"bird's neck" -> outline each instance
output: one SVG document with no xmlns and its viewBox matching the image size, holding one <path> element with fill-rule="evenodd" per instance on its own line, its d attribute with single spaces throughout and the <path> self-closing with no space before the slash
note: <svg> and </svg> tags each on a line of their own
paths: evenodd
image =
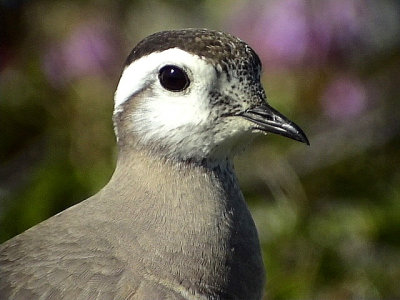
<svg viewBox="0 0 400 300">
<path fill-rule="evenodd" d="M 108 206 L 107 214 L 118 221 L 119 228 L 125 227 L 126 237 L 118 237 L 119 243 L 132 243 L 141 245 L 133 251 L 141 251 L 140 255 L 146 257 L 145 268 L 168 282 L 173 266 L 168 260 L 172 259 L 180 268 L 179 273 L 183 282 L 190 278 L 194 279 L 188 282 L 188 289 L 197 289 L 202 285 L 214 286 L 216 291 L 224 292 L 237 290 L 238 296 L 246 289 L 239 282 L 252 282 L 255 269 L 261 276 L 257 282 L 262 282 L 262 265 L 257 234 L 252 218 L 243 198 L 230 162 L 226 161 L 211 165 L 167 160 L 141 151 L 128 151 L 120 155 L 116 170 L 110 182 L 103 191 L 101 199 L 107 200 L 110 195 L 119 199 Z M 244 266 L 239 263 L 243 257 L 248 257 Z M 138 253 L 134 252 L 128 255 L 134 257 Z M 159 274 L 160 270 L 165 270 L 165 274 Z M 223 274 L 235 274 L 227 277 Z"/>
<path fill-rule="evenodd" d="M 121 154 L 118 161 L 116 170 L 110 182 L 103 192 L 112 191 L 112 195 L 118 195 L 119 199 L 118 204 L 114 203 L 112 209 L 116 209 L 120 211 L 119 215 L 124 218 L 134 226 L 145 226 L 154 230 L 155 235 L 160 234 L 160 239 L 170 235 L 182 234 L 181 238 L 190 241 L 196 239 L 204 240 L 209 237 L 208 231 L 221 230 L 220 234 L 225 234 L 227 239 L 230 230 L 234 230 L 235 223 L 245 218 L 252 222 L 250 214 L 245 203 L 233 170 L 232 164 L 228 161 L 210 164 L 203 164 L 187 162 L 180 162 L 167 159 L 141 151 L 132 150 Z M 205 240 L 202 242 L 209 243 Z"/>
<path fill-rule="evenodd" d="M 238 185 L 230 163 L 224 162 L 210 166 L 196 163 L 172 161 L 153 154 L 132 150 L 120 154 L 115 173 L 103 192 L 103 199 L 107 199 L 108 191 L 120 198 L 109 207 L 110 213 L 115 212 L 128 230 L 130 226 L 137 232 L 137 228 L 146 228 L 142 235 L 147 236 L 153 236 L 158 242 L 163 251 L 176 253 L 177 249 L 182 249 L 188 255 L 197 256 L 199 251 L 206 253 L 215 253 L 218 249 L 200 249 L 204 247 L 220 247 L 225 243 L 229 243 L 232 238 L 232 231 L 238 231 L 236 224 L 246 219 L 252 222 L 251 218 Z M 149 245 L 149 250 L 155 245 Z"/>
<path fill-rule="evenodd" d="M 131 199 L 131 205 L 139 204 L 142 201 L 159 206 L 160 211 L 168 209 L 175 206 L 191 208 L 200 204 L 205 207 L 217 205 L 222 206 L 233 204 L 228 201 L 244 201 L 233 169 L 233 165 L 231 161 L 227 159 L 223 160 L 205 159 L 201 161 L 196 160 L 180 161 L 164 157 L 156 153 L 151 153 L 138 149 L 132 148 L 127 151 L 121 151 L 117 162 L 117 166 L 114 174 L 108 186 L 120 191 L 126 195 L 125 199 Z M 143 196 L 143 199 L 133 199 L 140 193 L 148 196 Z M 164 204 L 159 202 L 163 199 L 167 200 Z M 126 194 L 132 192 L 132 197 Z"/>
<path fill-rule="evenodd" d="M 174 159 L 169 155 L 163 155 L 162 152 L 156 151 L 150 152 L 139 147 L 131 147 L 127 150 L 123 149 L 119 155 L 115 172 L 111 182 L 117 181 L 120 187 L 127 179 L 136 181 L 138 178 L 140 182 L 151 182 L 154 184 L 164 185 L 169 183 L 172 187 L 175 180 L 181 188 L 184 180 L 190 178 L 192 183 L 191 186 L 194 184 L 193 179 L 198 176 L 211 179 L 214 185 L 224 187 L 227 185 L 237 185 L 237 182 L 233 167 L 233 163 L 228 157 L 208 158 L 199 158 L 199 157 L 184 159 Z M 231 189 L 233 186 L 225 187 Z"/>
</svg>

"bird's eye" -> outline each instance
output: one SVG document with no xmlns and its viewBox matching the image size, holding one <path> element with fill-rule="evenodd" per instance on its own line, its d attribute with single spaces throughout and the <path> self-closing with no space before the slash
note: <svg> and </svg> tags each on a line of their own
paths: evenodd
<svg viewBox="0 0 400 300">
<path fill-rule="evenodd" d="M 189 86 L 190 81 L 185 71 L 182 69 L 176 66 L 172 65 L 167 65 L 163 67 L 162 67 L 159 72 L 159 80 L 162 86 L 166 89 L 170 91 L 177 92 L 181 91 L 185 89 Z"/>
</svg>

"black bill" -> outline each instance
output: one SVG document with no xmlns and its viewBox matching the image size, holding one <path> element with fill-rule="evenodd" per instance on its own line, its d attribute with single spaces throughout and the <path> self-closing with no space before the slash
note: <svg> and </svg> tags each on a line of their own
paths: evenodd
<svg viewBox="0 0 400 300">
<path fill-rule="evenodd" d="M 288 119 L 276 110 L 269 106 L 270 105 L 265 104 L 265 105 L 260 106 L 249 109 L 239 114 L 241 116 L 257 125 L 255 128 L 259 130 L 274 133 L 305 143 L 309 146 L 309 142 L 305 134 L 301 128 L 297 125 Z"/>
</svg>

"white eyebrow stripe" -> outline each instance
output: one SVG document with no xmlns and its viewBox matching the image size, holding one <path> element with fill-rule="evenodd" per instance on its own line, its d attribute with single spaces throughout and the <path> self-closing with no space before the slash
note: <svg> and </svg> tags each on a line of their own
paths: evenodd
<svg viewBox="0 0 400 300">
<path fill-rule="evenodd" d="M 168 64 L 172 64 L 180 66 L 187 65 L 192 65 L 202 58 L 178 48 L 171 48 L 164 51 L 151 53 L 138 59 L 125 68 L 121 76 L 114 98 L 115 104 L 114 109 L 117 110 L 117 108 L 131 97 L 131 96 L 145 87 L 147 82 L 154 80 L 157 75 L 154 71 L 159 69 L 162 66 Z"/>
</svg>

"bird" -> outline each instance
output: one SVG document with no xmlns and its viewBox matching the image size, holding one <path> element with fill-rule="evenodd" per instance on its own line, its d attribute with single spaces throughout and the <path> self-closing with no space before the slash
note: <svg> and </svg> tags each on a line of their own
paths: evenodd
<svg viewBox="0 0 400 300">
<path fill-rule="evenodd" d="M 233 157 L 244 150 L 256 136 L 273 133 L 308 144 L 308 140 L 301 128 L 269 105 L 261 81 L 261 62 L 255 51 L 246 43 L 233 35 L 214 30 L 191 28 L 158 32 L 145 38 L 134 47 L 127 59 L 115 93 L 113 118 L 118 154 L 115 170 L 109 182 L 95 195 L 63 211 L 7 241 L 0 246 L 0 299 L 262 299 L 266 278 L 257 230 L 238 183 L 233 164 Z"/>
</svg>

